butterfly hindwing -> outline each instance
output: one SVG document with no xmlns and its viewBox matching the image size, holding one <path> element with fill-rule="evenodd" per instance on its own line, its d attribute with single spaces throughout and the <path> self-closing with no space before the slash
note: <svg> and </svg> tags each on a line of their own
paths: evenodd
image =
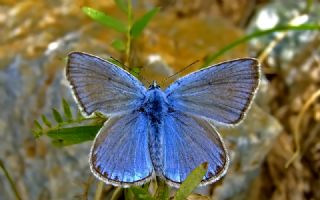
<svg viewBox="0 0 320 200">
<path fill-rule="evenodd" d="M 126 113 L 126 112 L 131 111 L 140 106 L 144 98 L 146 88 L 136 78 L 124 70 L 109 62 L 97 57 L 87 54 L 79 52 L 74 52 L 69 54 L 66 74 L 77 100 L 80 104 L 83 110 L 87 115 L 91 115 L 92 113 L 97 111 L 107 115 Z"/>
<path fill-rule="evenodd" d="M 148 147 L 148 133 L 149 129 L 146 117 L 139 112 L 135 112 L 126 116 L 112 117 L 107 121 L 97 135 L 91 150 L 89 162 L 90 162 L 91 170 L 95 175 L 105 182 L 118 186 L 141 185 L 151 178 L 153 170 Z"/>
<path fill-rule="evenodd" d="M 176 112 L 169 113 L 164 117 L 163 126 L 163 143 L 162 147 L 163 151 L 163 176 L 172 186 L 179 186 L 185 179 L 191 171 L 203 162 L 208 162 L 209 166 L 206 174 L 202 181 L 202 185 L 214 182 L 221 178 L 225 173 L 228 167 L 229 159 L 223 142 L 218 132 L 204 119 L 189 116 L 183 112 L 175 111 Z"/>
<path fill-rule="evenodd" d="M 176 109 L 197 116 L 206 118 L 222 124 L 236 124 L 240 122 L 249 106 L 259 83 L 259 69 L 257 60 L 249 58 L 235 60 L 229 61 L 219 64 L 197 71 L 179 79 L 167 88 L 165 92 L 169 103 Z"/>
</svg>

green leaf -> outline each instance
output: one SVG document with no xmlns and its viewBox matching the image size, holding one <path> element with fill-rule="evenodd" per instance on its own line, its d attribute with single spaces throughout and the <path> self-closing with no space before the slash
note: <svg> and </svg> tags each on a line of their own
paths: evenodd
<svg viewBox="0 0 320 200">
<path fill-rule="evenodd" d="M 33 130 L 31 131 L 34 137 L 37 138 L 38 138 L 43 134 L 42 131 L 39 131 Z"/>
<path fill-rule="evenodd" d="M 50 122 L 46 117 L 47 116 L 43 115 L 41 117 L 43 122 L 46 126 L 50 128 L 52 126 Z"/>
<path fill-rule="evenodd" d="M 221 49 L 217 52 L 211 55 L 207 56 L 204 63 L 201 67 L 207 67 L 213 61 L 227 52 L 236 47 L 242 43 L 244 43 L 252 39 L 267 35 L 275 32 L 279 32 L 293 30 L 297 31 L 312 30 L 320 30 L 320 25 L 314 24 L 302 24 L 304 25 L 294 26 L 290 25 L 284 26 L 278 26 L 273 28 L 260 31 L 260 30 L 245 36 L 234 41 L 229 44 Z"/>
<path fill-rule="evenodd" d="M 168 185 L 162 180 L 158 180 L 157 183 L 158 183 L 158 187 L 155 195 L 155 199 L 160 200 L 168 200 L 169 198 L 169 191 L 170 193 Z"/>
<path fill-rule="evenodd" d="M 132 187 L 128 189 L 134 194 L 135 198 L 135 199 L 140 200 L 155 200 L 148 191 L 148 190 L 141 187 Z"/>
<path fill-rule="evenodd" d="M 126 49 L 124 41 L 120 39 L 115 39 L 114 41 L 113 39 L 112 45 L 116 50 L 120 51 L 124 51 Z"/>
<path fill-rule="evenodd" d="M 82 143 L 88 141 L 93 140 L 96 135 L 102 126 L 102 124 L 99 124 L 95 125 L 90 125 L 74 127 L 66 128 L 59 128 L 47 131 L 47 136 L 53 139 L 53 144 L 57 145 L 58 146 L 65 146 Z"/>
<path fill-rule="evenodd" d="M 124 13 L 128 14 L 128 8 L 127 1 L 125 0 L 115 0 L 115 2 L 119 9 L 123 11 Z"/>
<path fill-rule="evenodd" d="M 80 120 L 85 119 L 85 118 L 82 114 L 80 110 L 77 110 L 77 119 Z"/>
<path fill-rule="evenodd" d="M 120 21 L 116 19 L 113 17 L 109 16 L 102 12 L 89 7 L 83 7 L 82 10 L 85 14 L 95 21 L 100 23 L 105 26 L 113 29 L 119 32 L 126 33 L 127 29 L 125 25 Z"/>
<path fill-rule="evenodd" d="M 38 130 L 42 130 L 43 129 L 39 122 L 36 120 L 34 120 L 34 125 Z"/>
<path fill-rule="evenodd" d="M 69 121 L 73 120 L 72 119 L 72 114 L 70 106 L 66 100 L 64 98 L 62 101 L 64 113 L 66 117 L 68 120 Z"/>
<path fill-rule="evenodd" d="M 112 57 L 111 57 L 107 59 L 108 61 L 114 64 L 119 67 L 123 68 L 127 70 L 127 67 L 120 61 Z"/>
<path fill-rule="evenodd" d="M 190 173 L 184 182 L 183 182 L 175 195 L 174 200 L 185 200 L 200 183 L 207 171 L 208 167 L 208 163 L 202 163 Z"/>
<path fill-rule="evenodd" d="M 140 18 L 136 21 L 134 23 L 131 28 L 130 32 L 133 38 L 135 38 L 139 36 L 150 21 L 155 14 L 159 12 L 160 8 L 154 8 L 146 13 Z"/>
<path fill-rule="evenodd" d="M 56 120 L 57 123 L 62 123 L 63 121 L 62 117 L 58 111 L 54 108 L 52 108 L 52 112 L 55 120 Z"/>
<path fill-rule="evenodd" d="M 124 191 L 125 200 L 130 200 L 135 199 L 134 196 L 134 194 L 130 188 L 126 189 L 128 188 L 125 188 Z"/>
<path fill-rule="evenodd" d="M 132 67 L 130 70 L 130 74 L 131 74 L 136 77 L 138 77 L 141 71 L 141 68 L 139 67 Z"/>
</svg>

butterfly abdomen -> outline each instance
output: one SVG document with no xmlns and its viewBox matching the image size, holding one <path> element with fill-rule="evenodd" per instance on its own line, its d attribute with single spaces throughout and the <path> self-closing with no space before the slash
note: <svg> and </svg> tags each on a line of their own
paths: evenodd
<svg viewBox="0 0 320 200">
<path fill-rule="evenodd" d="M 163 164 L 162 145 L 162 137 L 160 133 L 160 124 L 154 124 L 153 126 L 151 122 L 151 126 L 152 126 L 150 133 L 149 131 L 149 138 L 148 144 L 150 155 L 151 160 L 155 171 L 158 176 L 161 176 L 162 172 L 161 169 L 163 168 Z"/>
</svg>

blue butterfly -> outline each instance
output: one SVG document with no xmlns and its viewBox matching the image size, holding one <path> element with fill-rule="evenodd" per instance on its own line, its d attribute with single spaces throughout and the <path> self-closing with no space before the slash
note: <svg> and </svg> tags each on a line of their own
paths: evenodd
<svg viewBox="0 0 320 200">
<path fill-rule="evenodd" d="M 107 61 L 91 55 L 79 52 L 72 52 L 69 56 L 66 72 L 67 78 L 71 85 L 75 98 L 80 105 L 84 113 L 89 116 L 96 112 L 100 112 L 108 118 L 94 140 L 89 157 L 90 168 L 94 175 L 106 183 L 117 186 L 128 187 L 132 185 L 141 185 L 156 176 L 165 179 L 170 186 L 178 187 L 195 167 L 204 162 L 208 162 L 208 169 L 200 185 L 205 185 L 217 181 L 226 173 L 229 163 L 229 159 L 226 148 L 220 135 L 211 123 L 223 125 L 235 125 L 241 122 L 251 103 L 259 83 L 259 65 L 257 60 L 250 58 L 246 58 L 224 62 L 192 73 L 179 79 L 169 86 L 166 90 L 162 91 L 155 81 L 147 90 L 140 81 L 126 71 Z"/>
</svg>

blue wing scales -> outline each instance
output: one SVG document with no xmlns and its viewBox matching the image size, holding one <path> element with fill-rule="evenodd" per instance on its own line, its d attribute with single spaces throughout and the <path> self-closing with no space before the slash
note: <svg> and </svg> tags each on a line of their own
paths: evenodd
<svg viewBox="0 0 320 200">
<path fill-rule="evenodd" d="M 169 103 L 175 109 L 197 116 L 213 120 L 215 122 L 223 124 L 238 124 L 242 119 L 251 102 L 259 82 L 259 68 L 257 60 L 249 58 L 244 59 L 241 59 L 229 61 L 209 67 L 205 69 L 197 71 L 179 79 L 167 88 L 165 92 Z"/>
<path fill-rule="evenodd" d="M 109 62 L 97 57 L 87 54 L 79 52 L 74 52 L 69 54 L 66 75 L 71 85 L 77 101 L 78 101 L 86 115 L 90 115 L 94 112 L 98 111 L 106 115 L 122 114 L 133 110 L 140 106 L 145 96 L 146 89 L 137 79 L 124 70 Z"/>
<path fill-rule="evenodd" d="M 126 187 L 132 185 L 140 185 L 152 178 L 153 168 L 151 161 L 148 146 L 148 133 L 149 129 L 146 116 L 138 112 L 135 112 L 129 115 L 110 118 L 104 125 L 97 135 L 91 150 L 89 161 L 92 172 L 100 179 L 105 182 L 118 186 L 122 186 Z"/>
<path fill-rule="evenodd" d="M 224 175 L 228 167 L 229 161 L 225 146 L 219 134 L 209 122 L 204 119 L 193 117 L 178 111 L 167 114 L 164 118 L 163 129 L 163 170 L 162 174 L 167 181 L 172 185 L 178 187 L 192 170 L 203 162 L 208 162 L 209 166 L 208 170 L 202 181 L 202 185 L 208 184 L 216 181 Z"/>
</svg>

